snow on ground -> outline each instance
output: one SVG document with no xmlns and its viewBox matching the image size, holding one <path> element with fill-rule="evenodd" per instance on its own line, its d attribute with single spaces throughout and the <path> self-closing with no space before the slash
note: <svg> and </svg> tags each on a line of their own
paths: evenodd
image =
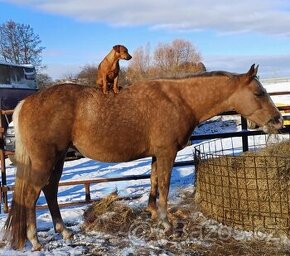
<svg viewBox="0 0 290 256">
<path fill-rule="evenodd" d="M 80 230 L 83 220 L 83 213 L 87 206 L 77 206 L 73 207 L 60 208 L 65 223 L 77 234 L 72 242 L 63 241 L 61 237 L 55 234 L 53 228 L 50 215 L 47 209 L 37 211 L 37 222 L 40 240 L 44 245 L 44 250 L 40 252 L 31 252 L 31 247 L 29 243 L 23 251 L 14 251 L 5 246 L 0 249 L 0 255 L 90 255 L 89 251 L 90 245 L 99 246 L 105 246 L 107 239 L 105 234 L 98 233 L 92 234 L 82 234 Z M 147 158 L 125 163 L 107 163 L 99 162 L 86 158 L 73 161 L 66 161 L 61 181 L 83 180 L 88 179 L 111 177 L 117 177 L 129 175 L 135 175 L 150 174 L 150 169 L 151 159 Z M 150 185 L 149 179 L 142 180 L 94 184 L 90 186 L 92 199 L 100 198 L 106 196 L 111 192 L 117 190 L 121 196 L 143 195 L 140 199 L 129 202 L 129 204 L 143 206 L 147 204 Z M 194 166 L 173 167 L 170 191 L 170 201 L 174 201 L 181 188 L 192 188 L 194 180 Z M 240 130 L 240 121 L 238 117 L 216 117 L 207 122 L 200 125 L 195 131 L 195 133 L 210 133 L 232 131 Z M 84 198 L 85 192 L 83 185 L 60 187 L 58 197 L 59 202 L 68 202 L 77 201 Z M 290 82 L 282 82 L 273 84 L 266 83 L 264 85 L 268 92 L 277 91 L 290 91 Z M 176 161 L 182 161 L 193 160 L 194 144 L 180 151 L 177 156 Z M 13 184 L 14 180 L 15 167 L 7 160 L 7 184 Z M 290 104 L 290 95 L 285 96 L 277 96 L 273 97 L 274 102 L 279 103 Z M 134 245 L 122 249 L 117 253 L 120 255 L 134 255 Z M 7 215 L 3 213 L 0 216 L 0 229 L 2 228 L 6 219 Z M 44 196 L 41 194 L 37 204 L 45 204 Z M 130 238 L 123 238 L 129 242 Z M 9 194 L 9 200 L 11 200 L 11 194 Z"/>
</svg>

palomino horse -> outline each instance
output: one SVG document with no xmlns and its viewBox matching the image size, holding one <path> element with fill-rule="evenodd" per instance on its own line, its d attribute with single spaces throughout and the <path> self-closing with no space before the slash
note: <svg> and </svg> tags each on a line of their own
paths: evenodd
<svg viewBox="0 0 290 256">
<path fill-rule="evenodd" d="M 34 250 L 38 250 L 42 247 L 37 238 L 35 205 L 41 191 L 44 192 L 56 231 L 61 233 L 65 239 L 72 237 L 72 232 L 66 228 L 62 220 L 57 200 L 58 183 L 62 173 L 65 154 L 68 148 L 73 145 L 85 156 L 101 161 L 112 162 L 128 161 L 148 156 L 152 156 L 151 188 L 148 207 L 153 219 L 159 218 L 166 231 L 170 231 L 171 225 L 167 218 L 167 201 L 171 172 L 177 152 L 185 146 L 194 128 L 200 123 L 224 111 L 236 110 L 245 117 L 261 126 L 271 126 L 278 129 L 282 127 L 283 123 L 281 115 L 256 77 L 257 69 L 254 64 L 246 74 L 235 74 L 224 72 L 211 72 L 180 79 L 162 79 L 143 82 L 125 89 L 116 97 L 113 93 L 106 95 L 96 88 L 71 84 L 57 85 L 28 97 L 18 105 L 13 116 L 16 135 L 16 149 L 17 171 L 12 205 L 6 224 L 6 239 L 10 241 L 13 248 L 18 249 L 23 247 L 27 238 L 31 242 Z M 159 191 L 158 208 L 155 200 Z"/>
</svg>

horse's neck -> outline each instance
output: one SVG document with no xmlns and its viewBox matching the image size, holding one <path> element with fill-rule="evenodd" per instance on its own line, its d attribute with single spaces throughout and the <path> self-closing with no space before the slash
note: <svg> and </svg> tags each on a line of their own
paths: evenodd
<svg viewBox="0 0 290 256">
<path fill-rule="evenodd" d="M 233 92 L 232 86 L 227 86 L 227 81 L 219 81 L 217 84 L 217 81 L 211 78 L 207 78 L 207 80 L 192 86 L 193 85 L 189 83 L 187 86 L 187 91 L 184 95 L 188 98 L 185 100 L 189 103 L 192 108 L 193 113 L 197 123 L 200 123 L 206 120 L 223 112 L 227 111 L 232 110 L 232 108 L 229 103 L 229 99 Z"/>
</svg>

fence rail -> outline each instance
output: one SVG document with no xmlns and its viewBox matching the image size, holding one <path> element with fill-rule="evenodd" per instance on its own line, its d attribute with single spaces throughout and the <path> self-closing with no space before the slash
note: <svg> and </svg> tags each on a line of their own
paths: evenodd
<svg viewBox="0 0 290 256">
<path fill-rule="evenodd" d="M 5 157 L 14 153 L 15 152 L 9 151 L 4 150 L 4 141 L 5 127 L 8 127 L 5 123 L 8 119 L 4 117 L 6 117 L 13 114 L 13 110 L 0 110 L 0 149 L 1 171 L 0 197 L 1 203 L 3 207 L 4 212 L 8 212 L 8 206 L 7 193 L 13 190 L 13 186 L 7 186 L 6 174 Z M 136 175 L 121 177 L 108 178 L 96 179 L 84 180 L 72 181 L 60 182 L 59 186 L 84 185 L 85 189 L 85 199 L 81 201 L 60 204 L 60 206 L 68 206 L 80 204 L 84 204 L 92 202 L 90 191 L 90 185 L 93 184 L 105 182 L 121 181 L 134 180 L 146 179 L 150 178 L 150 174 L 146 175 Z M 190 137 L 190 141 L 203 140 L 219 138 L 242 137 L 243 152 L 248 150 L 248 137 L 251 136 L 266 134 L 260 130 L 247 130 L 247 122 L 242 116 L 241 119 L 242 131 L 233 132 L 217 133 L 209 134 L 195 134 Z M 193 165 L 195 161 L 189 161 L 175 162 L 174 166 L 178 166 Z M 290 105 L 285 106 L 279 106 L 278 109 L 285 112 L 290 111 Z M 270 93 L 271 96 L 282 95 L 290 95 L 290 91 L 286 91 L 288 92 Z M 280 130 L 281 133 L 290 133 L 290 126 L 286 126 L 286 127 Z M 229 111 L 221 114 L 222 115 L 237 115 L 239 114 L 233 111 Z M 37 208 L 43 208 L 48 206 L 40 206 Z"/>
<path fill-rule="evenodd" d="M 260 79 L 263 85 L 264 84 L 272 84 L 281 83 L 288 82 L 290 81 L 290 77 L 283 77 L 279 78 L 268 78 Z"/>
<path fill-rule="evenodd" d="M 85 199 L 80 201 L 58 204 L 61 206 L 72 206 L 82 204 L 90 203 L 94 201 L 91 197 L 90 189 L 90 185 L 92 184 L 96 184 L 106 182 L 124 181 L 133 180 L 137 180 L 146 179 L 150 178 L 150 174 L 146 174 L 148 175 L 130 175 L 121 177 L 103 178 L 94 179 L 86 180 L 80 180 L 61 182 L 60 181 L 59 186 L 69 186 L 80 185 L 84 185 L 85 189 Z M 14 190 L 14 186 L 13 185 L 11 186 L 1 186 L 0 189 L 0 193 L 6 193 Z M 137 198 L 141 196 L 139 195 L 135 195 L 127 198 Z M 45 205 L 43 206 L 37 206 L 38 209 L 46 208 L 47 206 Z M 121 198 L 121 199 L 125 199 L 128 197 L 123 197 L 125 198 Z"/>
</svg>

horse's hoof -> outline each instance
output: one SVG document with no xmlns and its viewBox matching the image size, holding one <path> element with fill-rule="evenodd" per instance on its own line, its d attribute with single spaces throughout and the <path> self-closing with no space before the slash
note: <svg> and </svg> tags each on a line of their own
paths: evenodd
<svg viewBox="0 0 290 256">
<path fill-rule="evenodd" d="M 173 234 L 173 230 L 172 226 L 166 229 L 166 227 L 164 231 L 164 232 L 167 237 L 168 235 L 168 237 L 172 235 Z"/>
<path fill-rule="evenodd" d="M 74 233 L 70 230 L 66 228 L 66 230 L 65 228 L 62 232 L 62 235 L 64 240 L 72 240 L 74 236 Z"/>
<path fill-rule="evenodd" d="M 152 212 L 151 215 L 151 219 L 152 221 L 156 221 L 158 219 L 158 215 L 157 212 Z"/>
<path fill-rule="evenodd" d="M 43 247 L 40 243 L 37 243 L 33 245 L 32 250 L 33 251 L 41 251 Z"/>
<path fill-rule="evenodd" d="M 173 234 L 173 227 L 171 223 L 167 220 L 161 220 L 159 224 L 164 228 L 164 232 L 166 236 L 169 236 Z"/>
<path fill-rule="evenodd" d="M 156 221 L 158 219 L 158 215 L 157 210 L 149 207 L 148 206 L 146 210 L 151 214 L 151 219 L 152 221 Z"/>
</svg>

